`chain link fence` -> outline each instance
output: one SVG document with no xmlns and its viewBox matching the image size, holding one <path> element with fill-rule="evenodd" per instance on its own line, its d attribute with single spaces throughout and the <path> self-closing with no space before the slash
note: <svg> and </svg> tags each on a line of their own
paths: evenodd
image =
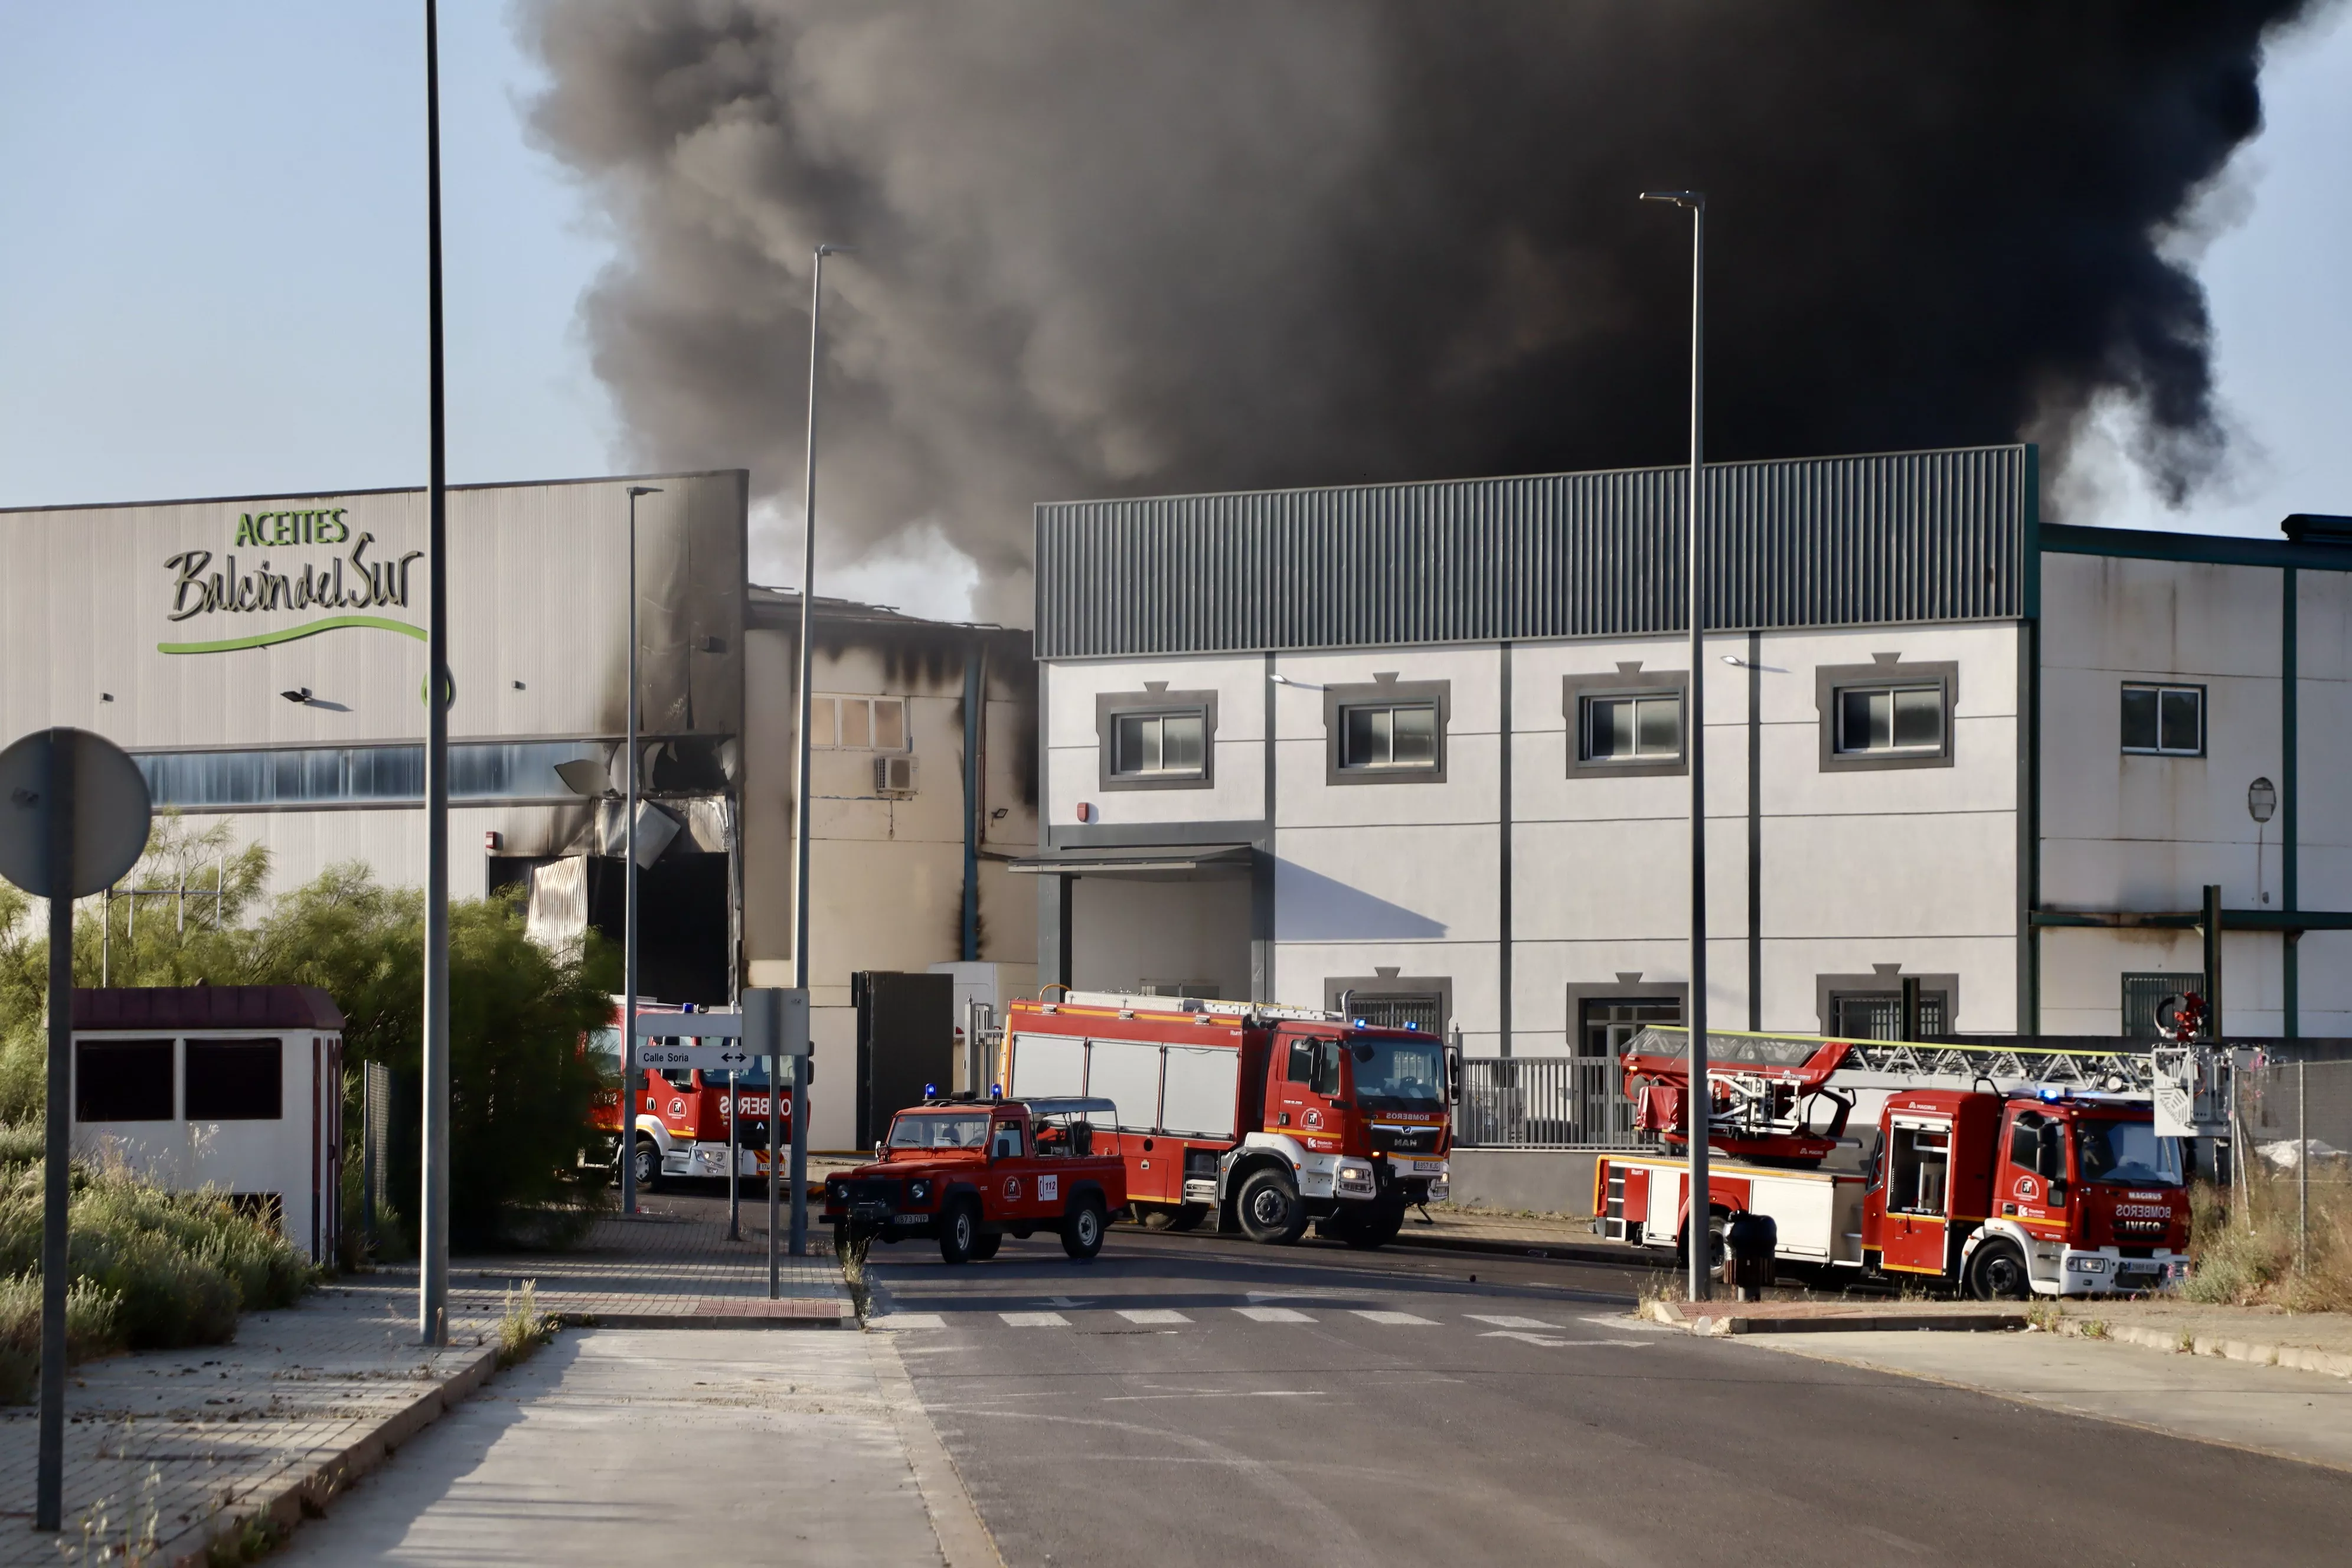
<svg viewBox="0 0 2352 1568">
<path fill-rule="evenodd" d="M 2236 1076 L 2237 1117 L 2252 1155 L 2267 1169 L 2292 1173 L 2308 1166 L 2313 1180 L 2352 1181 L 2352 1061 L 2265 1062 Z"/>
<path fill-rule="evenodd" d="M 1623 1095 L 1618 1063 L 1604 1058 L 1465 1058 L 1461 1100 L 1456 1119 L 1455 1140 L 1460 1146 L 1484 1148 L 1632 1148 L 1647 1146 L 1633 1131 L 1633 1103 Z"/>
</svg>

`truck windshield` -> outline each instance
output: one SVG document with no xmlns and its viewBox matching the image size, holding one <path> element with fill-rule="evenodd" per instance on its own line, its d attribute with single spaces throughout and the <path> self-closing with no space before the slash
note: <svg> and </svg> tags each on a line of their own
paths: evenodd
<svg viewBox="0 0 2352 1568">
<path fill-rule="evenodd" d="M 1437 1039 L 1415 1040 L 1358 1036 L 1349 1040 L 1358 1097 L 1369 1109 L 1396 1110 L 1438 1110 L 1444 1106 L 1443 1045 Z"/>
<path fill-rule="evenodd" d="M 2077 1152 L 2081 1175 L 2084 1181 L 2114 1184 L 2178 1186 L 2182 1185 L 2182 1167 L 2178 1139 L 2158 1137 L 2151 1122 L 2084 1119 L 2077 1123 Z"/>
<path fill-rule="evenodd" d="M 986 1141 L 991 1117 L 984 1112 L 977 1114 L 938 1114 L 901 1115 L 894 1121 L 887 1144 L 892 1149 L 980 1149 Z"/>
<path fill-rule="evenodd" d="M 590 1028 L 586 1033 L 586 1053 L 604 1082 L 617 1083 L 621 1068 L 620 1030 L 616 1027 Z"/>
</svg>

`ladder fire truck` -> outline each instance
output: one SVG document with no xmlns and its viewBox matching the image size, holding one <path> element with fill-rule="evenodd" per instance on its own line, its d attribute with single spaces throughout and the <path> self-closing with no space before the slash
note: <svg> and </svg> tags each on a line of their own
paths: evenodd
<svg viewBox="0 0 2352 1568">
<path fill-rule="evenodd" d="M 1260 1243 L 1289 1244 L 1314 1223 L 1322 1235 L 1364 1249 L 1394 1238 L 1410 1205 L 1445 1198 L 1458 1050 L 1433 1035 L 1410 1028 L 1366 1027 L 1341 1014 L 1305 1008 L 1187 997 L 1071 992 L 1052 1002 L 1013 1002 L 1001 1039 L 997 1084 L 1010 1100 L 1088 1096 L 1117 1105 L 1110 1130 L 1097 1121 L 1096 1149 L 1125 1158 L 1129 1210 L 1150 1227 L 1189 1230 L 1211 1216 Z"/>
<path fill-rule="evenodd" d="M 2181 1142 L 2157 1134 L 2149 1055 L 1984 1045 L 1937 1045 L 1711 1031 L 1703 1115 L 1711 1153 L 1705 1210 L 1711 1259 L 1720 1259 L 1725 1229 L 1743 1214 L 1773 1220 L 1777 1262 L 1929 1279 L 1985 1300 L 2151 1290 L 2176 1283 L 2187 1275 L 2189 1208 Z M 1682 1253 L 1693 1230 L 1687 1149 L 1693 1110 L 1687 1030 L 1650 1026 L 1627 1044 L 1621 1063 L 1636 1128 L 1657 1138 L 1660 1153 L 1606 1153 L 1596 1162 L 1594 1207 L 1605 1237 Z M 1858 1169 L 1830 1168 L 1830 1156 L 1853 1146 L 1847 1128 L 1864 1101 L 1874 1101 Z"/>
</svg>

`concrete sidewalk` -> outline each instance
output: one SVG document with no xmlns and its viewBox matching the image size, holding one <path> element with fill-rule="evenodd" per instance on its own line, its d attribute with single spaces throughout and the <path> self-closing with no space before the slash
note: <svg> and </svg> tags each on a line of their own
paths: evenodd
<svg viewBox="0 0 2352 1568">
<path fill-rule="evenodd" d="M 993 1545 L 905 1373 L 892 1335 L 784 1335 L 720 1331 L 693 1334 L 569 1330 L 373 1475 L 292 1542 L 285 1560 L 325 1565 L 586 1563 L 790 1562 L 838 1568 L 1002 1567 Z"/>
<path fill-rule="evenodd" d="M 1828 1332 L 1752 1337 L 1740 1342 L 1769 1351 L 1917 1377 L 2046 1408 L 2352 1471 L 2352 1383 L 2327 1375 L 2189 1356 L 2160 1357 L 2129 1346 L 2039 1332 L 1952 1334 L 1932 1333 Z"/>
</svg>

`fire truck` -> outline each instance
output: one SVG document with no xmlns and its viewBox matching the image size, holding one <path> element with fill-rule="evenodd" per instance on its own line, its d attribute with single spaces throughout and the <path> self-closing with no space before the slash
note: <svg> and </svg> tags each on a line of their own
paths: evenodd
<svg viewBox="0 0 2352 1568">
<path fill-rule="evenodd" d="M 1706 1213 L 1711 1261 L 1720 1261 L 1726 1227 L 1743 1214 L 1770 1217 L 1777 1231 L 1775 1262 L 1930 1279 L 1983 1300 L 2148 1291 L 2186 1278 L 2190 1209 L 2180 1141 L 2157 1135 L 2152 1100 L 2137 1092 L 2148 1061 L 2117 1053 L 2027 1051 L 2000 1047 L 1916 1046 L 1710 1031 L 1706 1118 L 1710 1153 Z M 1686 1255 L 1693 1226 L 1687 1148 L 1693 1104 L 1686 1030 L 1650 1027 L 1628 1043 L 1621 1063 L 1636 1127 L 1659 1138 L 1663 1153 L 1609 1153 L 1596 1161 L 1594 1210 L 1605 1237 Z M 1862 1095 L 1883 1096 L 1859 1170 L 1825 1169 Z"/>
<path fill-rule="evenodd" d="M 633 1149 L 635 1184 L 642 1192 L 656 1189 L 663 1177 L 725 1177 L 728 1173 L 730 1116 L 740 1118 L 738 1172 L 741 1176 L 765 1177 L 770 1100 L 763 1069 L 738 1074 L 736 1090 L 730 1098 L 727 1075 L 686 1068 L 640 1070 Z M 615 1087 L 597 1092 L 591 1124 L 613 1150 L 616 1174 L 618 1155 L 621 1005 L 616 1002 L 608 1028 L 591 1032 L 590 1049 L 602 1060 Z M 682 1014 L 684 1010 L 639 999 L 639 1015 Z M 791 1100 L 787 1095 L 782 1109 L 787 1149 L 790 1139 Z"/>
<path fill-rule="evenodd" d="M 1393 1239 L 1411 1205 L 1445 1198 L 1459 1051 L 1433 1035 L 1409 1028 L 1365 1027 L 1338 1012 L 1186 997 L 1070 992 L 1054 1001 L 1013 1002 L 1000 1042 L 998 1084 L 1008 1098 L 1087 1096 L 1109 1101 L 1117 1110 L 1096 1132 L 1096 1147 L 1125 1160 L 1129 1206 L 1140 1224 L 1185 1231 L 1211 1217 L 1260 1243 L 1293 1244 L 1314 1224 L 1321 1235 L 1365 1249 Z"/>
<path fill-rule="evenodd" d="M 1058 1235 L 1067 1257 L 1084 1262 L 1098 1254 L 1110 1216 L 1125 1204 L 1125 1164 L 1118 1155 L 1099 1149 L 1096 1121 L 1115 1111 L 1108 1100 L 1078 1097 L 981 1100 L 968 1095 L 930 1100 L 898 1112 L 875 1162 L 826 1178 L 822 1218 L 834 1226 L 836 1249 L 854 1247 L 871 1239 L 935 1238 L 946 1264 L 992 1258 L 1006 1235 L 1024 1239 L 1043 1229 Z"/>
</svg>

